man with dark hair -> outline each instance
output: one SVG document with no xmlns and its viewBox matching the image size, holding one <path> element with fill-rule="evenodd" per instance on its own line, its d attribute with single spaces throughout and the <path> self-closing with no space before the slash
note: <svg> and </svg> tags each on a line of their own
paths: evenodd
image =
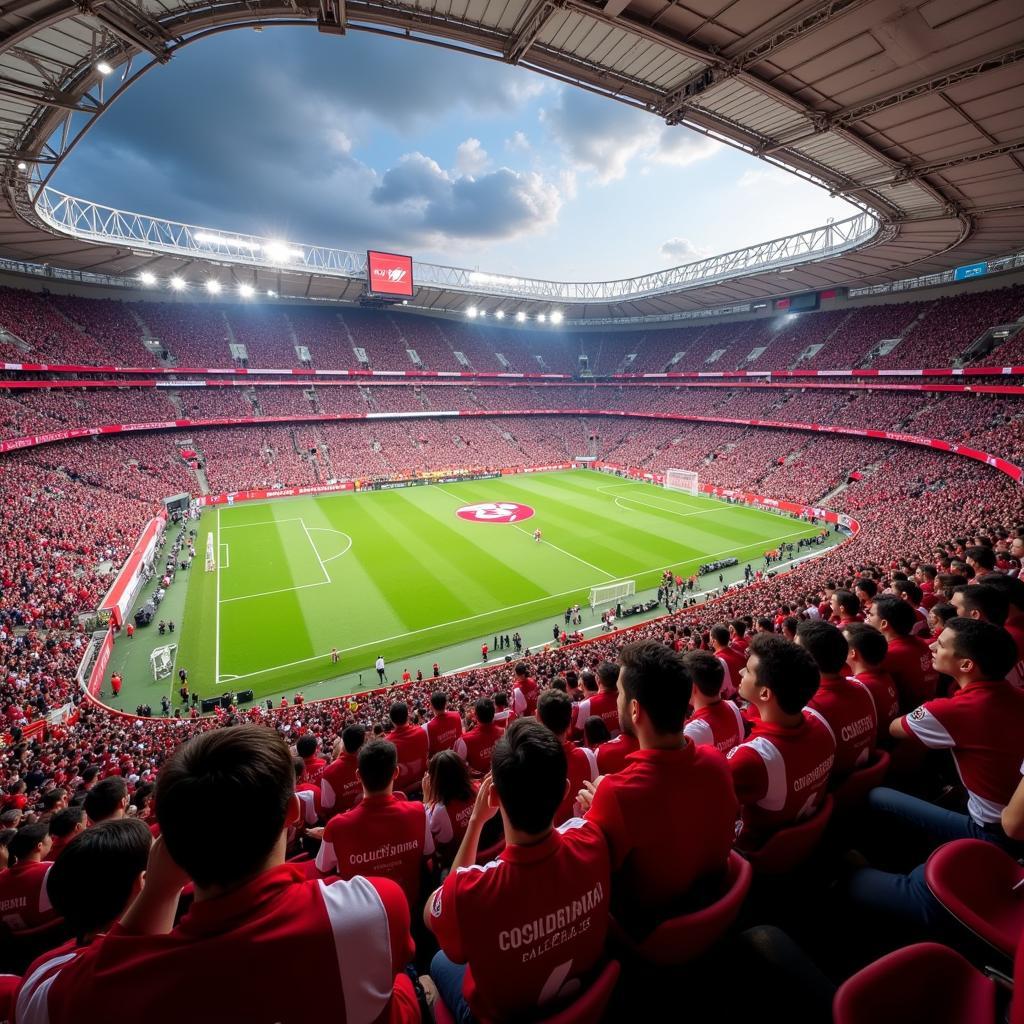
<svg viewBox="0 0 1024 1024">
<path fill-rule="evenodd" d="M 832 777 L 833 785 L 869 762 L 874 751 L 878 717 L 872 695 L 863 684 L 843 674 L 849 650 L 848 642 L 842 632 L 831 623 L 806 621 L 798 626 L 797 641 L 814 659 L 820 674 L 819 687 L 807 705 L 807 710 L 820 716 L 832 733 L 836 744 L 836 754 Z"/>
<path fill-rule="evenodd" d="M 983 582 L 957 586 L 952 592 L 951 603 L 956 610 L 957 616 L 985 621 L 1001 627 L 1005 624 L 1009 609 L 1009 598 L 998 589 Z"/>
<path fill-rule="evenodd" d="M 538 721 L 529 718 L 513 721 L 493 751 L 492 775 L 481 784 L 466 833 L 448 878 L 427 902 L 423 917 L 442 947 L 431 964 L 431 976 L 458 1024 L 473 1020 L 506 1020 L 544 1013 L 566 993 L 576 992 L 602 960 L 609 917 L 610 868 L 607 846 L 599 831 L 590 823 L 574 818 L 555 830 L 551 822 L 566 793 L 567 768 L 563 743 Z M 500 810 L 507 845 L 499 858 L 481 869 L 475 866 L 481 833 L 486 822 Z"/>
<path fill-rule="evenodd" d="M 911 630 L 912 636 L 924 635 L 927 631 L 927 611 L 922 605 L 923 592 L 915 581 L 903 579 L 901 580 L 893 580 L 889 588 L 893 594 L 910 605 L 914 609 L 915 617 L 915 622 Z"/>
<path fill-rule="evenodd" d="M 853 622 L 844 627 L 843 632 L 849 647 L 847 662 L 855 679 L 864 685 L 872 695 L 877 717 L 876 746 L 887 747 L 893 745 L 888 726 L 899 715 L 899 696 L 893 679 L 883 666 L 888 647 L 885 637 L 876 629 L 864 623 Z"/>
<path fill-rule="evenodd" d="M 53 908 L 46 890 L 46 880 L 52 865 L 48 857 L 51 844 L 47 823 L 23 825 L 7 845 L 9 859 L 7 871 L 0 872 L 0 920 L 13 935 L 57 922 L 59 916 Z"/>
<path fill-rule="evenodd" d="M 836 742 L 826 724 L 804 709 L 819 687 L 819 670 L 807 651 L 782 637 L 762 634 L 753 639 L 739 694 L 748 701 L 757 716 L 749 737 L 727 754 L 741 808 L 742 827 L 736 842 L 741 849 L 755 849 L 780 829 L 813 815 L 824 796 L 835 759 Z"/>
<path fill-rule="evenodd" d="M 735 651 L 743 658 L 745 662 L 749 645 L 749 641 L 746 637 L 747 627 L 747 622 L 741 618 L 736 618 L 729 622 L 730 643 L 730 647 Z"/>
<path fill-rule="evenodd" d="M 721 693 L 725 672 L 724 662 L 707 651 L 690 651 L 683 656 L 684 664 L 693 684 L 691 699 L 693 711 L 684 728 L 684 735 L 698 746 L 712 746 L 724 755 L 744 739 L 745 733 L 745 723 L 739 709 L 732 700 L 722 700 Z"/>
<path fill-rule="evenodd" d="M 116 775 L 107 777 L 96 784 L 85 797 L 84 808 L 91 824 L 95 825 L 102 821 L 123 818 L 129 802 L 128 787 L 123 777 Z"/>
<path fill-rule="evenodd" d="M 1008 611 L 1003 626 L 1014 640 L 1018 656 L 1016 664 L 1007 677 L 1016 687 L 1024 687 L 1024 582 L 1019 578 L 997 573 L 983 575 L 977 583 L 995 589 L 1006 597 Z"/>
<path fill-rule="evenodd" d="M 316 736 L 311 733 L 305 733 L 296 741 L 296 752 L 303 762 L 303 781 L 308 785 L 319 786 L 324 772 L 327 766 L 326 760 L 318 756 L 319 742 Z"/>
<path fill-rule="evenodd" d="M 737 806 L 728 769 L 719 753 L 692 743 L 682 735 L 693 687 L 682 657 L 657 641 L 628 644 L 620 651 L 619 716 L 624 731 L 636 737 L 640 749 L 626 758 L 624 770 L 587 785 L 578 798 L 589 820 L 600 826 L 609 843 L 615 875 L 614 898 L 616 919 L 637 936 L 650 930 L 659 920 L 672 915 L 695 885 L 723 869 L 733 840 Z"/>
<path fill-rule="evenodd" d="M 996 565 L 995 553 L 991 547 L 979 544 L 967 548 L 965 554 L 967 563 L 974 571 L 976 575 L 992 572 Z"/>
<path fill-rule="evenodd" d="M 499 729 L 504 730 L 512 720 L 516 717 L 514 712 L 509 706 L 509 699 L 507 694 L 503 691 L 498 691 L 493 694 L 492 698 L 495 708 L 493 722 Z"/>
<path fill-rule="evenodd" d="M 493 749 L 504 731 L 495 723 L 495 702 L 488 698 L 479 698 L 474 705 L 474 713 L 477 726 L 459 736 L 454 746 L 455 753 L 465 761 L 474 775 L 483 777 L 490 769 Z"/>
<path fill-rule="evenodd" d="M 958 688 L 953 697 L 931 700 L 889 726 L 893 737 L 933 749 L 950 749 L 968 796 L 966 814 L 939 807 L 913 796 L 888 788 L 878 788 L 869 793 L 869 807 L 887 836 L 887 847 L 894 847 L 894 832 L 910 833 L 916 844 L 926 837 L 929 848 L 957 838 L 973 838 L 1001 844 L 1017 858 L 1024 850 L 1024 846 L 1008 838 L 1002 829 L 1001 815 L 1019 783 L 1024 752 L 1024 694 L 1005 679 L 1016 658 L 1015 645 L 1004 629 L 980 620 L 957 617 L 950 619 L 931 647 L 936 670 L 952 678 Z M 894 914 L 917 925 L 935 925 L 945 916 L 929 893 L 924 877 L 924 864 L 905 876 L 866 868 L 858 872 L 850 884 L 854 900 L 874 914 Z"/>
<path fill-rule="evenodd" d="M 729 646 L 730 637 L 729 628 L 725 623 L 719 623 L 711 627 L 709 632 L 713 654 L 722 661 L 725 668 L 725 675 L 722 693 L 723 698 L 732 699 L 735 695 L 738 689 L 741 677 L 741 671 L 745 664 L 745 658 Z"/>
<path fill-rule="evenodd" d="M 446 711 L 447 697 L 443 691 L 435 691 L 430 698 L 433 716 L 423 727 L 428 737 L 428 758 L 440 751 L 452 749 L 462 734 L 462 719 L 457 711 Z"/>
<path fill-rule="evenodd" d="M 71 842 L 73 838 L 85 829 L 85 810 L 81 807 L 68 807 L 54 813 L 48 824 L 51 841 L 51 847 L 48 855 L 50 860 L 56 861 L 63 849 Z"/>
<path fill-rule="evenodd" d="M 599 664 L 596 675 L 600 687 L 597 693 L 588 696 L 574 705 L 573 723 L 574 727 L 573 735 L 582 737 L 584 724 L 590 716 L 601 717 L 613 738 L 621 732 L 618 714 L 618 690 L 617 685 L 620 669 L 617 663 L 605 660 Z"/>
<path fill-rule="evenodd" d="M 342 749 L 337 758 L 323 772 L 320 782 L 322 808 L 326 814 L 341 813 L 352 808 L 361 796 L 361 785 L 359 781 L 357 755 L 365 739 L 365 728 L 359 724 L 349 724 L 342 732 Z"/>
<path fill-rule="evenodd" d="M 375 875 L 392 879 L 402 887 L 411 906 L 419 904 L 423 859 L 433 853 L 434 846 L 424 806 L 421 802 L 398 799 L 392 791 L 399 771 L 395 746 L 386 740 L 374 740 L 362 745 L 358 755 L 358 771 L 363 790 L 363 799 L 352 809 L 331 819 L 323 831 L 321 846 L 316 858 L 316 868 L 324 875 L 336 873 L 343 878 L 352 878 L 358 875 Z"/>
<path fill-rule="evenodd" d="M 541 693 L 537 709 L 537 719 L 562 741 L 566 756 L 568 786 L 565 796 L 554 817 L 554 823 L 556 827 L 574 816 L 576 796 L 585 784 L 597 778 L 597 761 L 595 753 L 588 749 L 575 746 L 568 738 L 574 705 L 566 693 L 553 689 L 548 689 Z M 616 665 L 616 677 L 619 670 Z"/>
<path fill-rule="evenodd" d="M 165 763 L 158 778 L 155 803 L 162 837 L 152 846 L 143 889 L 120 920 L 75 961 L 63 965 L 58 957 L 49 961 L 48 990 L 34 994 L 45 1005 L 31 1018 L 59 1024 L 118 1019 L 162 1024 L 190 1017 L 210 1021 L 295 1020 L 296 988 L 291 984 L 228 985 L 224 978 L 313 978 L 316 983 L 303 987 L 303 1014 L 312 1019 L 332 1019 L 344 1007 L 346 1021 L 419 1023 L 420 1017 L 415 991 L 403 968 L 413 954 L 407 904 L 399 887 L 387 879 L 358 878 L 326 885 L 306 878 L 297 866 L 284 863 L 287 827 L 298 820 L 291 751 L 272 730 L 254 725 L 209 730 L 180 745 Z M 176 927 L 173 923 L 181 889 L 190 878 L 194 882 L 195 904 Z M 201 1012 L 197 1012 L 196 992 L 202 992 Z"/>
<path fill-rule="evenodd" d="M 427 766 L 429 740 L 426 732 L 421 728 L 409 724 L 408 706 L 403 700 L 391 704 L 389 716 L 393 726 L 387 737 L 397 751 L 399 771 L 395 788 L 404 793 L 409 794 L 418 792 Z"/>
<path fill-rule="evenodd" d="M 854 592 L 860 603 L 862 610 L 866 610 L 875 598 L 878 593 L 878 585 L 873 579 L 866 577 L 860 577 L 855 581 Z"/>
<path fill-rule="evenodd" d="M 530 676 L 528 665 L 524 662 L 520 662 L 515 665 L 512 709 L 517 717 L 533 716 L 535 714 L 537 702 L 539 698 L 539 689 L 535 679 Z"/>
<path fill-rule="evenodd" d="M 884 668 L 892 676 L 900 696 L 901 711 L 911 710 L 935 695 L 939 677 L 933 666 L 927 642 L 911 635 L 916 618 L 915 611 L 910 604 L 895 596 L 881 596 L 871 603 L 865 621 L 883 634 L 887 640 L 888 648 Z"/>
</svg>

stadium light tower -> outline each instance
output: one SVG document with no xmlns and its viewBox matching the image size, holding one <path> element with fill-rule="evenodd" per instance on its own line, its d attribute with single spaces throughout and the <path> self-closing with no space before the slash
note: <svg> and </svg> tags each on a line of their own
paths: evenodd
<svg viewBox="0 0 1024 1024">
<path fill-rule="evenodd" d="M 516 322 L 521 323 L 525 322 L 526 318 L 526 314 L 522 311 L 518 311 L 515 316 Z"/>
<path fill-rule="evenodd" d="M 112 74 L 114 69 L 108 62 L 101 60 L 95 66 L 97 71 L 101 74 L 105 76 Z"/>
<path fill-rule="evenodd" d="M 175 276 L 170 279 L 170 286 L 173 291 L 181 291 L 185 289 L 187 283 L 181 277 Z"/>
<path fill-rule="evenodd" d="M 550 318 L 551 323 L 556 325 L 561 324 L 563 320 L 563 316 L 562 312 L 557 310 L 551 313 Z"/>
<path fill-rule="evenodd" d="M 142 284 L 149 286 L 155 284 L 157 279 L 155 274 L 149 271 L 143 271 L 139 274 L 139 278 Z"/>
<path fill-rule="evenodd" d="M 504 311 L 499 309 L 495 313 L 495 318 L 499 320 L 503 320 L 505 316 Z"/>
<path fill-rule="evenodd" d="M 471 306 L 466 311 L 467 316 L 471 319 L 475 319 L 478 315 L 479 312 L 476 306 Z"/>
<path fill-rule="evenodd" d="M 542 323 L 546 323 L 547 318 L 545 314 L 541 313 L 542 314 L 539 314 L 537 318 L 538 322 Z"/>
<path fill-rule="evenodd" d="M 244 298 L 251 298 L 255 292 L 254 286 L 247 284 L 241 284 L 239 287 L 239 294 Z"/>
<path fill-rule="evenodd" d="M 222 287 L 219 281 L 213 278 L 210 278 L 205 282 L 205 286 L 208 292 L 215 295 L 220 293 Z"/>
</svg>

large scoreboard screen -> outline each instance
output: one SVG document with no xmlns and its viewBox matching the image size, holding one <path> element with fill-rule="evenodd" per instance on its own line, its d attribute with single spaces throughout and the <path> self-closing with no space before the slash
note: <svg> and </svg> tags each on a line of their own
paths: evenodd
<svg viewBox="0 0 1024 1024">
<path fill-rule="evenodd" d="M 412 257 L 371 250 L 367 252 L 368 294 L 373 296 L 410 299 L 413 295 L 413 280 Z"/>
</svg>

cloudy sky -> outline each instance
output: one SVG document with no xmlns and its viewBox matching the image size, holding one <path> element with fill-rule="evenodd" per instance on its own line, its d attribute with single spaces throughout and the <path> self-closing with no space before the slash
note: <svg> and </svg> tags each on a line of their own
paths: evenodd
<svg viewBox="0 0 1024 1024">
<path fill-rule="evenodd" d="M 743 154 L 635 110 L 507 65 L 416 44 L 352 33 L 343 38 L 323 36 L 308 28 L 276 29 L 228 33 L 188 48 L 136 84 L 85 138 L 53 182 L 64 191 L 110 205 L 209 227 L 357 250 L 376 247 L 412 253 L 416 258 L 494 272 L 564 279 L 605 279 L 656 270 L 850 216 L 851 208 L 817 188 Z"/>
</svg>

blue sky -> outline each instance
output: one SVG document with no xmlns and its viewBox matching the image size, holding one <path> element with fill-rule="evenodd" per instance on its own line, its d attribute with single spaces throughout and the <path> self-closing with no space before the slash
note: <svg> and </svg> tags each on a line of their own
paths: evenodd
<svg viewBox="0 0 1024 1024">
<path fill-rule="evenodd" d="M 683 128 L 668 128 L 654 117 L 511 66 L 417 44 L 353 33 L 339 39 L 302 28 L 227 33 L 184 49 L 165 67 L 152 70 L 108 112 L 68 159 L 53 183 L 66 192 L 125 209 L 217 228 L 357 250 L 376 247 L 408 252 L 418 259 L 503 273 L 563 279 L 606 279 L 651 271 L 809 228 L 854 213 L 851 207 L 791 175 Z"/>
</svg>

